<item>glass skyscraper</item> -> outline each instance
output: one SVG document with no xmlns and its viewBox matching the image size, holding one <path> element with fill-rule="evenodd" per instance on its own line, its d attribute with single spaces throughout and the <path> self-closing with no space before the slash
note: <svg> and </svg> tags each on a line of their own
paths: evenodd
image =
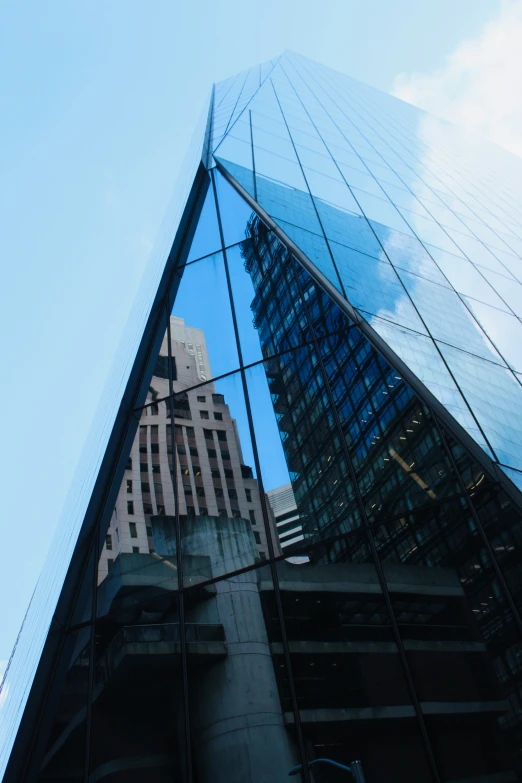
<svg viewBox="0 0 522 783">
<path fill-rule="evenodd" d="M 0 770 L 6 783 L 71 781 L 217 783 L 277 783 L 293 772 L 307 783 L 355 779 L 368 782 L 505 783 L 522 779 L 522 161 L 403 102 L 288 51 L 280 57 L 215 85 L 163 254 L 150 267 L 127 339 L 125 361 L 117 366 L 47 564 L 31 602 L 0 692 Z"/>
</svg>

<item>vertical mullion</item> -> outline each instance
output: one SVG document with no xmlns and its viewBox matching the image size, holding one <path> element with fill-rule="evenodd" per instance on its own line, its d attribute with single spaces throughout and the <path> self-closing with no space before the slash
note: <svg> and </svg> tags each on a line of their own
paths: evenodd
<svg viewBox="0 0 522 783">
<path fill-rule="evenodd" d="M 171 307 L 169 293 L 165 307 L 166 317 L 168 352 L 168 372 L 170 424 L 172 448 L 172 477 L 175 511 L 176 560 L 178 583 L 178 606 L 181 658 L 184 733 L 185 747 L 185 758 L 187 778 L 187 783 L 192 783 L 193 777 L 192 764 L 191 731 L 189 705 L 188 682 L 188 661 L 186 639 L 183 584 L 183 563 L 182 540 L 179 513 L 179 498 L 177 468 L 177 451 L 175 437 L 174 402 L 173 375 L 172 368 L 173 364 L 172 343 L 170 320 Z"/>
<path fill-rule="evenodd" d="M 475 506 L 459 470 L 450 447 L 446 439 L 444 431 L 435 413 L 431 411 L 437 430 L 445 451 L 451 464 L 459 485 L 464 496 L 472 517 L 485 548 L 496 576 L 498 580 L 511 611 L 519 632 L 522 637 L 522 620 L 518 609 L 507 584 L 502 570 L 498 562 L 486 532 L 481 522 Z"/>
<path fill-rule="evenodd" d="M 92 582 L 90 638 L 89 643 L 89 667 L 86 716 L 85 754 L 84 763 L 84 783 L 88 783 L 90 775 L 90 754 L 92 719 L 92 708 L 94 685 L 96 642 L 97 598 L 97 576 L 98 562 L 101 548 L 100 535 L 100 523 L 96 528 L 93 544 L 92 545 L 94 556 Z"/>
<path fill-rule="evenodd" d="M 272 87 L 289 137 L 302 175 L 309 193 L 317 220 L 321 228 L 322 233 L 332 265 L 337 277 L 339 289 L 344 297 L 348 300 L 344 284 L 339 273 L 336 261 L 331 248 L 330 241 L 326 235 L 321 217 L 317 208 L 314 195 L 312 193 L 309 183 L 299 156 L 296 147 L 294 140 L 280 102 L 273 80 L 271 80 Z"/>
<path fill-rule="evenodd" d="M 283 68 L 286 77 L 291 85 L 303 108 L 306 112 L 318 136 L 323 143 L 332 161 L 336 167 L 345 184 L 361 211 L 367 224 L 390 264 L 401 287 L 404 294 L 411 304 L 415 312 L 422 323 L 447 371 L 468 409 L 491 452 L 495 454 L 490 442 L 467 400 L 437 341 L 432 336 L 431 331 L 420 312 L 412 296 L 398 273 L 394 263 L 392 263 L 382 242 L 364 211 L 333 154 L 293 84 Z M 373 174 L 332 116 L 309 86 L 311 93 L 344 138 L 360 161 L 365 167 L 368 173 L 377 182 Z M 329 249 L 330 245 L 321 221 L 321 228 Z M 390 198 L 391 203 L 401 217 L 403 216 Z M 299 164 L 300 160 L 294 144 L 294 148 Z M 310 194 L 315 207 L 315 199 L 310 190 Z M 336 272 L 335 259 L 330 251 Z M 352 120 L 344 113 L 352 124 L 356 127 Z M 291 132 L 288 127 L 289 134 L 293 144 Z"/>
<path fill-rule="evenodd" d="M 310 314 L 304 296 L 299 275 L 294 272 L 306 319 L 314 344 L 319 368 L 322 375 L 328 399 L 336 425 L 345 459 L 349 470 L 360 515 L 370 548 L 388 613 L 411 698 L 423 740 L 426 753 L 434 781 L 440 783 L 440 778 L 426 728 L 422 711 L 413 680 L 388 589 L 385 574 L 381 563 L 371 527 L 364 507 L 364 503 L 351 457 L 346 442 L 342 426 L 324 364 Z M 299 263 L 295 260 L 292 255 L 293 263 Z"/>
<path fill-rule="evenodd" d="M 223 131 L 222 138 L 224 138 L 227 133 L 238 104 L 239 102 L 249 75 L 251 70 L 249 69 L 242 85 L 239 93 L 230 116 L 226 127 L 224 133 Z"/>
<path fill-rule="evenodd" d="M 305 783 L 311 783 L 297 698 L 293 677 L 289 645 L 287 638 L 274 549 L 268 512 L 266 504 L 266 497 L 263 486 L 261 468 L 257 447 L 247 382 L 243 362 L 239 331 L 235 309 L 222 225 L 214 171 L 212 170 L 211 175 L 225 269 L 232 318 L 238 354 L 241 367 L 240 371 L 253 454 L 259 489 L 261 507 L 268 549 L 269 563 L 281 632 L 283 651 L 288 679 L 302 769 L 302 778 Z"/>
<path fill-rule="evenodd" d="M 251 144 L 252 158 L 253 182 L 254 194 L 254 198 L 257 203 L 257 191 L 256 172 L 255 163 L 254 144 L 253 133 L 252 116 L 252 112 L 253 111 L 249 110 L 250 137 Z"/>
</svg>

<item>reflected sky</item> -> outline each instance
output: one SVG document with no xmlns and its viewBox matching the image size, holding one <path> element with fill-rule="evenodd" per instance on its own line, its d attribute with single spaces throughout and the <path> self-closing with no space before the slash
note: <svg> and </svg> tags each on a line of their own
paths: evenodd
<svg viewBox="0 0 522 783">
<path fill-rule="evenodd" d="M 522 192 L 522 163 L 509 154 L 415 108 L 292 53 L 286 53 L 255 93 L 232 130 L 215 151 L 216 159 L 249 192 L 323 274 L 338 289 L 470 433 L 499 462 L 522 470 L 522 426 L 516 414 L 522 404 L 522 385 L 513 370 L 521 371 L 522 255 L 522 213 L 518 206 Z M 484 379 L 489 412 L 471 391 L 478 378 Z M 417 355 L 412 346 L 421 342 L 425 349 Z"/>
<path fill-rule="evenodd" d="M 286 54 L 215 86 L 212 143 L 217 161 L 250 193 L 315 266 L 350 303 L 487 453 L 503 465 L 507 475 L 522 489 L 522 383 L 521 319 L 522 315 L 522 164 L 519 160 L 401 102 L 292 54 Z M 259 455 L 265 490 L 289 482 L 282 430 L 274 413 L 274 387 L 270 388 L 266 367 L 258 364 L 240 373 L 239 368 L 264 358 L 254 316 L 256 289 L 245 264 L 245 236 L 251 213 L 231 186 L 217 176 L 222 225 L 218 222 L 213 188 L 208 189 L 199 226 L 175 286 L 174 314 L 204 333 L 209 357 L 202 381 L 214 380 L 215 392 L 223 395 L 239 430 L 244 462 L 255 471 L 254 444 Z M 38 599 L 31 605 L 21 645 L 28 658 L 17 657 L 0 697 L 0 708 L 10 693 L 26 694 L 50 620 L 42 606 L 54 607 L 97 473 L 98 461 L 88 465 L 88 451 L 69 503 L 66 532 L 60 529 L 57 544 L 39 585 Z M 111 407 L 97 429 L 102 445 L 90 443 L 92 450 L 101 458 L 130 368 L 132 350 L 121 365 Z M 137 347 L 166 259 L 160 256 L 133 321 L 133 347 Z M 300 345 L 292 354 L 304 357 L 297 369 L 310 366 L 310 391 L 320 399 L 322 391 L 315 382 L 316 349 Z M 7 749 L 25 702 L 17 696 L 0 734 Z M 426 489 L 411 475 L 411 464 L 397 462 L 414 491 Z M 323 400 L 317 407 L 326 422 L 329 412 Z M 270 312 L 270 325 L 278 327 L 277 312 Z M 267 340 L 262 346 L 269 355 L 274 349 Z M 285 319 L 296 316 L 287 305 Z M 279 362 L 282 369 L 291 364 L 290 358 Z M 290 287 L 285 292 L 291 297 L 300 295 Z M 286 413 L 296 410 L 289 399 Z M 328 462 L 327 443 L 321 458 Z M 331 466 L 333 486 L 338 479 Z"/>
</svg>

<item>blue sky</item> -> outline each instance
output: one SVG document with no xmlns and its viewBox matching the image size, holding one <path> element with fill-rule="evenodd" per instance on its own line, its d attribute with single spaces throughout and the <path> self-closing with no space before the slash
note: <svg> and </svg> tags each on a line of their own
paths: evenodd
<svg viewBox="0 0 522 783">
<path fill-rule="evenodd" d="M 265 1 L 261 3 L 228 0 L 182 3 L 169 0 L 19 1 L 0 0 L 0 78 L 3 115 L 0 154 L 3 187 L 0 194 L 0 240 L 2 247 L 0 334 L 3 374 L 1 407 L 3 422 L 0 576 L 0 662 L 8 657 L 47 550 L 146 263 L 164 215 L 178 170 L 212 83 L 291 48 L 386 91 L 395 91 L 420 105 L 434 99 L 441 114 L 465 110 L 460 117 L 464 123 L 473 115 L 474 102 L 486 100 L 472 79 L 489 52 L 493 61 L 496 36 L 489 31 L 514 5 L 488 0 L 440 0 L 435 4 L 411 0 Z M 484 131 L 509 147 L 515 121 L 510 113 L 503 128 L 485 125 Z M 478 42 L 471 62 L 466 41 Z"/>
</svg>

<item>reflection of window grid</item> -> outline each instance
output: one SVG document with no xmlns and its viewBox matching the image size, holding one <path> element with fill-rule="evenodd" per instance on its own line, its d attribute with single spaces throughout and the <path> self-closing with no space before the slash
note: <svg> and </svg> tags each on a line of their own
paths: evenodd
<svg viewBox="0 0 522 783">
<path fill-rule="evenodd" d="M 336 379 L 358 377 L 352 373 L 343 371 L 344 365 L 354 360 L 358 365 L 359 377 L 373 380 L 370 390 L 361 383 L 352 383 L 344 388 L 338 384 L 334 389 L 337 404 L 343 412 L 343 423 L 363 448 L 375 447 L 380 439 L 374 424 L 378 417 L 374 408 L 376 402 L 382 406 L 397 400 L 396 405 L 403 405 L 399 394 L 390 394 L 390 388 L 398 386 L 399 377 L 390 377 L 391 369 L 382 361 L 376 360 L 365 339 L 359 336 L 358 343 L 345 336 L 343 340 L 337 340 L 328 353 L 329 362 L 338 365 Z M 311 380 L 318 370 L 306 363 L 298 366 L 298 355 L 293 353 L 271 363 L 279 367 L 278 374 L 287 388 L 292 381 L 294 386 L 292 399 L 288 401 L 287 426 L 282 429 L 293 437 L 287 437 L 285 441 L 288 462 L 301 459 L 304 452 L 318 454 L 329 446 L 321 443 L 317 421 L 320 410 L 317 404 L 303 406 L 300 402 L 304 400 Z M 281 317 L 276 319 L 277 304 L 291 287 L 279 280 L 274 281 L 273 276 L 256 264 L 253 257 L 249 257 L 246 262 L 248 271 L 259 270 L 255 284 L 259 309 L 255 316 L 256 325 L 267 341 L 274 338 L 277 344 L 276 334 L 282 323 L 297 323 L 297 319 L 290 321 L 288 311 L 293 305 L 289 298 L 280 309 Z M 326 496 L 324 513 L 317 506 L 318 497 L 312 499 L 309 487 L 305 483 L 295 494 L 302 502 L 309 496 L 310 514 L 331 523 L 333 515 L 325 513 L 331 499 Z M 292 275 L 289 264 L 280 264 L 275 276 Z M 355 418 L 357 425 L 354 431 L 351 421 L 347 421 L 344 413 L 347 404 L 352 406 L 352 422 Z M 310 431 L 298 410 L 316 421 L 316 426 Z M 306 273 L 302 273 L 303 287 L 313 294 L 313 288 Z M 325 470 L 332 469 L 322 464 L 321 480 L 316 473 L 315 483 L 326 480 Z M 267 303 L 269 316 L 260 317 L 263 302 Z M 418 484 L 432 493 L 424 477 Z M 301 396 L 295 394 L 295 381 L 301 384 Z M 344 500 L 339 497 L 337 508 L 341 509 L 345 505 Z M 386 422 L 386 413 L 382 411 L 379 418 Z M 338 476 L 334 480 L 340 487 L 343 483 Z M 306 445 L 303 435 L 311 443 Z M 365 361 L 370 366 L 364 371 Z M 380 390 L 380 399 L 374 399 Z M 359 440 L 366 435 L 366 442 Z M 263 285 L 266 293 L 263 299 Z M 279 404 L 283 401 L 280 393 Z M 375 375 L 374 368 L 379 371 Z M 269 288 L 265 285 L 268 280 Z"/>
<path fill-rule="evenodd" d="M 361 444 L 364 445 L 363 441 L 363 437 L 364 433 L 360 426 L 360 418 L 355 418 L 350 424 L 355 425 L 352 433 L 354 441 L 358 439 Z M 364 414 L 363 410 L 359 408 L 357 411 L 357 416 L 360 416 Z M 361 393 L 358 402 L 364 402 L 364 393 Z M 373 432 L 373 429 L 370 428 L 367 432 Z"/>
<path fill-rule="evenodd" d="M 364 390 L 360 391 L 362 390 L 360 388 L 355 391 L 354 392 L 354 397 L 357 397 L 357 400 L 363 404 L 364 404 L 363 394 Z M 308 377 L 312 377 L 310 373 L 308 373 Z M 358 410 L 359 414 L 361 414 L 361 410 Z"/>
<path fill-rule="evenodd" d="M 361 410 L 358 410 L 358 414 L 360 415 L 361 414 Z M 362 399 L 362 398 L 361 397 L 361 399 Z M 259 535 L 259 534 L 258 533 L 258 535 Z"/>
<path fill-rule="evenodd" d="M 139 450 L 141 454 L 147 454 L 147 426 L 139 426 Z"/>
<path fill-rule="evenodd" d="M 195 429 L 192 427 L 183 427 L 183 441 L 185 448 L 186 455 L 184 459 L 184 463 L 188 472 L 183 478 L 183 488 L 186 496 L 187 514 L 199 514 L 198 487 L 194 476 L 193 463 L 191 453 L 195 451 L 197 455 L 197 450 L 195 438 Z M 189 506 L 193 508 L 193 512 L 189 512 Z"/>
</svg>

